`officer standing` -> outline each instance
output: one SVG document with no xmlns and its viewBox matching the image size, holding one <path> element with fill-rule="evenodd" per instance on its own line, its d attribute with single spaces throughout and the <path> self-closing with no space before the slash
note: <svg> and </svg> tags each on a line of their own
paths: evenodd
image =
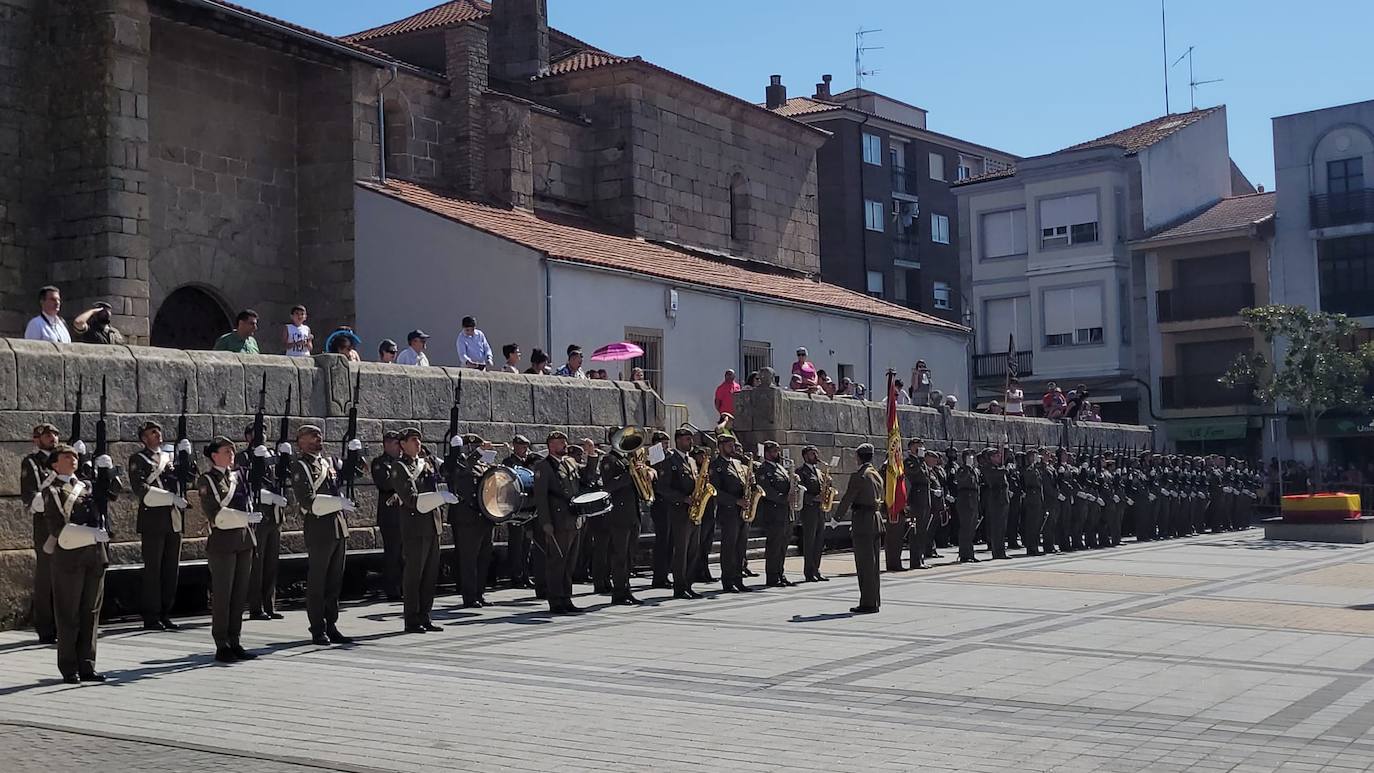
<svg viewBox="0 0 1374 773">
<path fill-rule="evenodd" d="M 639 517 L 639 496 L 630 467 L 637 462 L 621 451 L 613 448 L 611 453 L 602 455 L 600 466 L 602 483 L 611 498 L 612 511 L 605 517 L 609 525 L 608 547 L 612 603 L 618 605 L 639 605 L 639 600 L 633 596 L 629 585 L 631 562 L 634 546 L 632 536 L 637 532 Z M 616 430 L 612 430 L 609 436 L 614 437 Z"/>
<path fill-rule="evenodd" d="M 823 582 L 828 580 L 819 570 L 824 547 L 825 527 L 825 514 L 820 510 L 824 484 L 821 478 L 819 452 L 814 446 L 807 445 L 802 451 L 803 464 L 797 470 L 798 481 L 803 490 L 800 518 L 802 535 L 801 544 L 804 566 L 804 577 L 807 582 Z"/>
<path fill-rule="evenodd" d="M 975 563 L 979 562 L 974 553 L 974 536 L 977 528 L 981 502 L 980 501 L 983 478 L 971 450 L 965 450 L 962 463 L 958 466 L 955 475 L 957 489 L 956 512 L 959 520 L 958 529 L 959 563 Z"/>
<path fill-rule="evenodd" d="M 701 595 L 693 590 L 693 559 L 699 546 L 698 527 L 690 518 L 690 501 L 696 485 L 697 465 L 690 455 L 693 446 L 694 432 L 686 428 L 679 428 L 674 433 L 674 448 L 658 466 L 658 476 L 655 482 L 656 506 L 660 503 L 668 521 L 668 532 L 672 540 L 671 564 L 673 597 L 679 599 L 700 599 Z M 656 547 L 658 537 L 656 521 Z"/>
<path fill-rule="evenodd" d="M 32 440 L 36 450 L 22 459 L 20 473 L 21 501 L 27 506 L 32 516 L 33 534 L 33 546 L 36 558 L 32 598 L 32 616 L 40 644 L 56 643 L 56 628 L 53 609 L 52 560 L 50 552 L 43 549 L 50 535 L 45 510 L 44 492 L 56 478 L 52 468 L 52 456 L 58 444 L 57 428 L 46 422 L 33 427 Z"/>
<path fill-rule="evenodd" d="M 986 483 L 988 500 L 986 504 L 987 522 L 987 540 L 993 559 L 1000 560 L 1007 560 L 1007 535 L 1008 513 L 1010 505 L 1010 494 L 1007 468 L 1004 463 L 1003 449 L 997 448 L 988 448 L 985 452 L 988 463 L 986 467 Z"/>
<path fill-rule="evenodd" d="M 252 527 L 255 544 L 253 551 L 248 591 L 249 619 L 258 620 L 283 619 L 282 615 L 275 611 L 276 589 L 282 525 L 287 501 L 285 488 L 276 482 L 271 472 L 276 469 L 283 447 L 289 454 L 289 444 L 274 450 L 264 445 L 252 446 L 253 427 L 250 423 L 244 430 L 244 449 L 235 455 L 235 464 L 238 470 L 247 475 L 255 458 L 260 458 L 267 473 L 264 477 L 261 490 L 252 493 L 254 509 L 263 518 Z"/>
<path fill-rule="evenodd" d="M 139 438 L 145 447 L 129 459 L 128 468 L 132 490 L 137 502 L 136 529 L 141 538 L 141 551 L 144 563 L 142 581 L 143 629 L 148 630 L 178 630 L 179 626 L 169 618 L 176 596 L 186 500 L 179 488 L 172 452 L 164 451 L 162 429 L 156 422 L 148 421 L 139 427 Z"/>
<path fill-rule="evenodd" d="M 591 579 L 595 593 L 610 595 L 612 591 L 609 575 L 610 550 L 609 545 L 609 519 L 603 515 L 587 519 L 578 552 L 586 557 L 579 559 L 579 570 L 585 568 L 585 575 Z M 601 463 L 603 455 L 593 440 L 584 437 L 580 442 L 582 457 L 579 484 L 582 493 L 602 491 Z"/>
<path fill-rule="evenodd" d="M 383 547 L 383 586 L 386 599 L 393 602 L 401 600 L 402 596 L 401 586 L 404 562 L 400 522 L 400 499 L 392 487 L 393 465 L 400 459 L 399 435 L 397 431 L 387 430 L 383 436 L 383 452 L 373 459 L 370 464 L 371 477 L 377 489 L 377 523 Z"/>
<path fill-rule="evenodd" d="M 254 659 L 256 655 L 245 650 L 239 643 L 243 617 L 246 606 L 255 540 L 251 526 L 261 517 L 253 511 L 252 495 L 246 473 L 234 466 L 235 450 L 233 442 L 228 437 L 217 436 L 203 450 L 211 466 L 197 481 L 200 505 L 211 527 L 205 548 L 212 584 L 212 634 L 216 649 L 215 660 L 226 663 Z"/>
<path fill-rule="evenodd" d="M 693 563 L 689 570 L 695 582 L 710 583 L 716 581 L 710 572 L 709 558 L 715 539 L 718 499 L 718 495 L 710 498 L 706 503 L 701 522 L 697 527 L 698 544 L 693 559 Z M 709 477 L 709 464 L 712 456 L 706 447 L 700 445 L 691 452 L 698 471 L 706 471 Z"/>
<path fill-rule="evenodd" d="M 856 570 L 860 593 L 859 605 L 850 609 L 853 614 L 869 614 L 878 613 L 880 605 L 879 545 L 883 524 L 880 508 L 882 500 L 883 481 L 872 464 L 874 446 L 864 442 L 855 451 L 859 467 L 851 476 L 837 511 L 837 517 L 843 518 L 846 514 L 850 515 Z"/>
<path fill-rule="evenodd" d="M 312 643 L 322 646 L 351 643 L 352 639 L 338 631 L 339 599 L 343 585 L 348 528 L 344 513 L 354 511 L 354 504 L 341 495 L 339 482 L 333 461 L 322 453 L 323 441 L 321 428 L 306 423 L 297 430 L 297 443 L 300 454 L 292 466 L 292 487 L 304 521 L 304 533 L 308 559 L 307 582 L 307 607 Z"/>
<path fill-rule="evenodd" d="M 572 577 L 580 519 L 572 511 L 571 502 L 579 493 L 577 464 L 567 454 L 567 436 L 560 431 L 553 431 L 547 436 L 548 456 L 535 465 L 534 497 L 545 558 L 546 593 L 550 611 L 556 614 L 577 614 L 584 611 L 572 603 Z"/>
<path fill-rule="evenodd" d="M 911 558 L 911 569 L 923 569 L 928 568 L 924 561 L 925 553 L 931 537 L 931 526 L 933 517 L 932 502 L 932 482 L 931 473 L 934 466 L 939 464 L 939 454 L 933 450 L 927 451 L 921 447 L 919 455 L 914 456 L 911 465 L 904 468 L 907 488 L 907 506 L 912 526 L 910 558 Z"/>
<path fill-rule="evenodd" d="M 50 457 L 55 479 L 41 491 L 47 535 L 42 550 L 51 556 L 53 605 L 56 634 L 58 668 L 65 682 L 104 681 L 105 677 L 95 670 L 96 647 L 105 573 L 109 561 L 107 525 L 94 499 L 92 483 L 77 476 L 78 452 L 70 446 L 56 445 Z M 111 469 L 113 464 L 109 456 L 103 454 L 94 460 L 96 470 Z M 113 500 L 115 495 L 112 487 L 108 499 Z"/>
<path fill-rule="evenodd" d="M 507 574 L 514 588 L 531 588 L 535 587 L 530 577 L 530 565 L 535 526 L 531 524 L 507 525 Z M 500 463 L 507 467 L 521 467 L 533 470 L 539 458 L 530 453 L 530 440 L 521 434 L 516 434 L 511 441 L 512 452 Z M 538 591 L 543 592 L 542 586 Z"/>
<path fill-rule="evenodd" d="M 1041 555 L 1042 541 L 1046 520 L 1045 486 L 1042 474 L 1043 470 L 1041 457 L 1038 452 L 1027 453 L 1024 467 L 1021 471 L 1022 499 L 1022 540 L 1027 556 Z"/>
<path fill-rule="evenodd" d="M 441 508 L 446 499 L 437 491 L 437 475 L 428 456 L 423 454 L 420 429 L 408 426 L 399 432 L 401 457 L 392 467 L 391 488 L 399 498 L 404 568 L 402 586 L 405 633 L 422 633 L 438 631 L 443 627 L 433 624 L 431 617 L 439 571 L 440 539 L 443 528 L 443 514 Z"/>
<path fill-rule="evenodd" d="M 717 456 L 710 463 L 710 479 L 717 492 L 717 519 L 721 532 L 720 567 L 720 578 L 724 592 L 751 592 L 752 588 L 743 584 L 743 561 L 747 546 L 748 524 L 742 520 L 750 493 L 745 486 L 745 477 L 742 467 L 752 462 L 737 458 L 737 439 L 732 435 L 720 436 Z"/>
<path fill-rule="evenodd" d="M 655 498 L 649 507 L 654 533 L 654 541 L 652 549 L 652 561 L 653 577 L 651 587 L 655 588 L 674 589 L 674 583 L 670 582 L 669 575 L 672 566 L 673 550 L 671 506 L 669 502 L 670 496 L 665 496 L 662 492 L 662 488 L 668 475 L 668 465 L 675 455 L 673 450 L 668 447 L 669 435 L 657 430 L 653 435 L 653 443 L 662 445 L 665 452 L 664 459 L 653 466 L 656 475 L 655 484 Z M 687 429 L 687 435 L 691 437 L 691 432 Z"/>
<path fill-rule="evenodd" d="M 781 446 L 774 441 L 767 441 L 764 445 L 764 460 L 759 468 L 756 479 L 763 492 L 763 498 L 759 506 L 759 520 L 765 532 L 765 567 L 766 587 L 790 587 L 794 585 L 785 575 L 785 559 L 794 517 L 791 507 L 791 476 L 783 464 Z"/>
<path fill-rule="evenodd" d="M 488 468 L 481 460 L 483 449 L 491 446 L 477 434 L 466 434 L 459 437 L 462 447 L 455 464 L 444 468 L 444 476 L 455 501 L 449 506 L 448 515 L 457 555 L 458 585 L 463 601 L 462 608 L 479 608 L 487 605 L 484 595 L 493 542 L 494 524 L 481 513 L 479 505 L 479 481 Z"/>
</svg>

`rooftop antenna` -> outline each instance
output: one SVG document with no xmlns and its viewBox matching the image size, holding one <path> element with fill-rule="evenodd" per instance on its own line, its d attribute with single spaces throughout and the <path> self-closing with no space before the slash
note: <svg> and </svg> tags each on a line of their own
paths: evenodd
<svg viewBox="0 0 1374 773">
<path fill-rule="evenodd" d="M 1169 115 L 1171 111 L 1169 93 L 1169 68 L 1167 46 L 1167 24 L 1165 8 L 1165 0 L 1160 0 L 1161 12 L 1161 26 L 1163 50 L 1164 80 L 1164 93 L 1166 105 L 1165 115 Z"/>
<path fill-rule="evenodd" d="M 1196 79 L 1194 74 L 1193 59 L 1194 46 L 1189 46 L 1184 55 L 1180 56 L 1172 65 L 1176 66 L 1186 58 L 1188 60 L 1189 68 L 1190 104 L 1190 110 L 1196 110 L 1196 92 L 1198 86 L 1221 82 L 1223 79 L 1219 78 L 1200 81 Z"/>
<path fill-rule="evenodd" d="M 855 53 L 855 64 L 856 88 L 862 88 L 864 77 L 878 74 L 879 70 L 875 69 L 867 70 L 863 69 L 863 54 L 868 51 L 884 49 L 884 46 L 864 46 L 864 39 L 866 35 L 881 32 L 883 29 L 865 29 L 861 28 L 856 32 Z"/>
</svg>

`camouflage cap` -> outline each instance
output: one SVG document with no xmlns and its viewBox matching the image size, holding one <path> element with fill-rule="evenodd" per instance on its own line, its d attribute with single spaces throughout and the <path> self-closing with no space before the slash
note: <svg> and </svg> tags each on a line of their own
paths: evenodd
<svg viewBox="0 0 1374 773">
<path fill-rule="evenodd" d="M 42 422 L 35 426 L 32 431 L 32 437 L 37 438 L 44 434 L 50 433 L 56 435 L 60 434 L 53 424 L 46 422 Z"/>
<path fill-rule="evenodd" d="M 297 439 L 298 439 L 307 434 L 313 434 L 317 436 L 323 437 L 323 431 L 319 426 L 307 423 L 302 425 L 297 429 L 296 434 Z"/>
</svg>

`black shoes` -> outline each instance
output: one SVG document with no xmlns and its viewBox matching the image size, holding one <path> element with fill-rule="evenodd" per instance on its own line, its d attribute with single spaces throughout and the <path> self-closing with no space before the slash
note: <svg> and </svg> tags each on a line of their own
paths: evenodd
<svg viewBox="0 0 1374 773">
<path fill-rule="evenodd" d="M 145 621 L 142 626 L 142 629 L 146 631 L 163 631 L 164 627 L 162 623 L 158 621 Z"/>
<path fill-rule="evenodd" d="M 269 614 L 261 612 L 254 612 L 249 614 L 249 619 L 255 621 L 267 621 L 273 619 Z"/>
<path fill-rule="evenodd" d="M 797 584 L 784 577 L 780 577 L 767 581 L 766 587 L 793 587 Z"/>
<path fill-rule="evenodd" d="M 741 581 L 734 584 L 734 587 L 737 592 L 747 593 L 756 590 L 754 588 L 746 585 Z"/>
<path fill-rule="evenodd" d="M 235 657 L 239 660 L 247 661 L 255 659 L 259 656 L 258 655 L 247 651 L 240 645 L 231 645 L 230 650 Z"/>
<path fill-rule="evenodd" d="M 217 650 L 214 657 L 215 661 L 223 663 L 233 663 L 238 661 L 239 659 L 235 653 L 230 648 L 222 648 Z"/>
<path fill-rule="evenodd" d="M 584 613 L 585 610 L 569 602 L 555 606 L 551 606 L 550 610 L 553 614 L 564 615 L 578 615 Z"/>
<path fill-rule="evenodd" d="M 56 636 L 55 635 L 40 635 L 37 640 L 40 645 L 54 645 L 56 642 Z"/>
<path fill-rule="evenodd" d="M 159 622 L 164 630 L 169 631 L 176 631 L 180 630 L 181 626 L 173 621 L 168 617 L 162 617 Z"/>
<path fill-rule="evenodd" d="M 692 600 L 699 597 L 699 595 L 695 594 L 691 591 L 676 591 L 672 594 L 674 599 Z"/>
<path fill-rule="evenodd" d="M 331 643 L 330 639 L 323 633 L 312 634 L 311 640 L 312 644 L 320 646 L 329 646 Z"/>
<path fill-rule="evenodd" d="M 850 612 L 855 615 L 866 614 L 875 614 L 879 612 L 879 608 L 870 606 L 858 606 L 850 608 Z"/>
<path fill-rule="evenodd" d="M 79 682 L 102 682 L 106 681 L 106 676 L 98 672 L 91 671 L 79 674 Z"/>
<path fill-rule="evenodd" d="M 614 605 L 636 606 L 641 604 L 642 602 L 629 593 L 613 596 L 612 603 Z"/>
<path fill-rule="evenodd" d="M 327 628 L 326 633 L 329 642 L 336 644 L 349 644 L 353 642 L 352 638 L 344 635 L 335 627 L 331 625 Z"/>
<path fill-rule="evenodd" d="M 443 630 L 442 626 L 436 625 L 431 621 L 427 621 L 421 625 L 428 632 L 435 632 Z"/>
<path fill-rule="evenodd" d="M 960 563 L 979 563 L 980 559 L 970 556 L 968 557 L 960 557 L 959 560 Z"/>
<path fill-rule="evenodd" d="M 656 589 L 668 589 L 670 590 L 674 588 L 673 584 L 667 580 L 655 579 L 652 583 L 650 587 Z"/>
<path fill-rule="evenodd" d="M 421 624 L 405 625 L 404 633 L 413 634 L 423 634 L 428 632 L 426 628 Z"/>
<path fill-rule="evenodd" d="M 750 578 L 754 578 L 759 576 L 757 573 L 751 570 L 746 567 L 742 571 L 742 576 Z"/>
<path fill-rule="evenodd" d="M 78 676 L 74 674 L 67 674 L 62 677 L 63 682 L 67 684 L 76 684 L 80 681 Z"/>
</svg>

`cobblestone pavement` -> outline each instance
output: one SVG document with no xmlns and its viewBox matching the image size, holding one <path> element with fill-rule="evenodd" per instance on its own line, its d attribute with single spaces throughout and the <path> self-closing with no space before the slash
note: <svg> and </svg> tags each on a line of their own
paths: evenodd
<svg viewBox="0 0 1374 773">
<path fill-rule="evenodd" d="M 440 634 L 402 636 L 397 605 L 349 605 L 340 626 L 360 639 L 351 647 L 317 648 L 307 644 L 303 611 L 289 611 L 285 621 L 245 624 L 245 644 L 264 654 L 256 662 L 226 666 L 213 663 L 205 619 L 173 635 L 112 626 L 100 639 L 100 663 L 110 682 L 69 687 L 56 680 L 53 650 L 33 645 L 30 632 L 0 633 L 0 724 L 0 771 L 15 773 L 79 770 L 404 771 L 442 770 L 629 771 L 664 770 L 796 771 L 1353 771 L 1374 764 L 1374 546 L 1267 543 L 1254 532 L 1130 546 L 1102 551 L 883 575 L 883 613 L 852 618 L 856 590 L 848 555 L 826 556 L 826 571 L 837 581 L 691 602 L 646 589 L 644 608 L 604 607 L 598 597 L 582 597 L 595 611 L 577 618 L 551 618 L 527 593 L 497 591 L 493 608 L 461 611 L 452 595 L 439 599 Z"/>
</svg>

